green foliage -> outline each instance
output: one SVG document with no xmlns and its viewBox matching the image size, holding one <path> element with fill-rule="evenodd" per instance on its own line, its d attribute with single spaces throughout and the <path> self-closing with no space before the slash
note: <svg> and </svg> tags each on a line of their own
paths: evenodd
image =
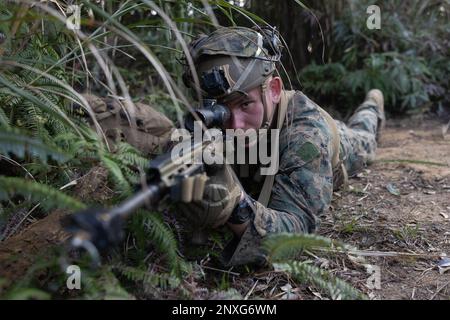
<svg viewBox="0 0 450 320">
<path fill-rule="evenodd" d="M 363 65 L 361 69 L 351 70 L 341 63 L 331 63 L 323 65 L 312 64 L 303 69 L 301 74 L 305 91 L 310 92 L 319 97 L 335 96 L 338 102 L 352 108 L 362 102 L 361 97 L 372 88 L 378 88 L 384 92 L 386 105 L 390 107 L 390 111 L 403 113 L 408 110 L 416 109 L 430 101 L 430 98 L 427 85 L 431 80 L 432 73 L 427 66 L 425 59 L 420 57 L 402 55 L 396 52 L 388 52 L 386 53 L 374 53 L 362 61 Z"/>
<path fill-rule="evenodd" d="M 386 97 L 386 109 L 391 113 L 402 114 L 427 110 L 431 107 L 448 104 L 449 98 L 449 75 L 450 70 L 448 30 L 450 25 L 448 0 L 406 1 L 339 0 L 333 1 L 317 0 L 291 1 L 277 2 L 266 0 L 259 0 L 251 3 L 251 9 L 271 24 L 277 26 L 288 44 L 293 62 L 287 54 L 283 61 L 294 83 L 297 76 L 294 67 L 301 68 L 298 85 L 319 104 L 325 107 L 332 107 L 341 112 L 343 116 L 348 115 L 361 103 L 367 90 L 375 87 L 383 90 Z M 368 13 L 367 8 L 371 5 L 379 5 L 381 14 L 381 28 L 370 30 L 367 26 Z"/>
<path fill-rule="evenodd" d="M 276 271 L 284 271 L 289 273 L 298 280 L 302 282 L 311 283 L 328 294 L 332 300 L 354 300 L 367 299 L 362 293 L 344 281 L 317 267 L 312 265 L 307 262 L 293 261 L 287 261 L 283 263 L 274 263 L 273 265 Z"/>
<path fill-rule="evenodd" d="M 136 298 L 126 290 L 122 285 L 116 276 L 113 272 L 111 267 L 107 266 L 103 266 L 102 268 L 93 272 L 84 273 L 82 280 L 83 299 L 92 300 L 133 300 Z"/>
<path fill-rule="evenodd" d="M 51 297 L 51 295 L 41 290 L 40 290 L 33 288 L 18 288 L 14 290 L 11 290 L 5 297 L 5 299 L 10 300 L 49 300 Z"/>
<path fill-rule="evenodd" d="M 40 201 L 42 206 L 47 210 L 51 208 L 66 208 L 76 210 L 80 210 L 86 208 L 85 204 L 84 204 L 60 191 L 50 186 L 38 182 L 25 180 L 21 178 L 0 176 L 0 200 L 4 200 L 8 199 L 14 195 L 20 195 L 27 198 L 29 197 L 33 201 Z"/>
<path fill-rule="evenodd" d="M 306 251 L 313 251 L 319 249 L 327 250 L 331 251 L 334 248 L 338 247 L 345 248 L 345 245 L 324 237 L 312 234 L 298 234 L 283 233 L 272 235 L 265 240 L 264 245 L 267 252 L 269 261 L 271 262 L 276 271 L 283 271 L 287 272 L 301 282 L 315 285 L 319 289 L 327 293 L 333 299 L 365 299 L 364 295 L 356 289 L 342 280 L 319 268 L 310 264 L 308 261 L 298 261 L 299 256 Z"/>
<path fill-rule="evenodd" d="M 165 290 L 169 288 L 177 288 L 180 284 L 180 278 L 176 277 L 176 276 L 164 273 L 154 273 L 147 271 L 134 267 L 119 265 L 113 267 L 128 280 L 133 282 L 151 286 L 152 287 L 157 288 L 161 290 Z"/>
<path fill-rule="evenodd" d="M 111 153 L 100 153 L 100 159 L 105 166 L 107 167 L 115 182 L 121 191 L 125 192 L 124 196 L 129 194 L 132 190 L 131 185 L 135 185 L 140 183 L 140 174 L 143 174 L 148 164 L 148 159 L 144 158 L 141 153 L 135 148 L 127 143 L 122 142 L 117 144 L 116 150 Z"/>
<path fill-rule="evenodd" d="M 0 132 L 0 153 L 7 155 L 8 154 L 12 154 L 20 158 L 24 158 L 27 153 L 45 163 L 47 162 L 47 158 L 50 157 L 54 160 L 58 162 L 63 162 L 68 160 L 69 156 L 63 152 L 57 149 L 52 146 L 47 145 L 35 138 L 31 138 L 28 136 L 20 134 L 18 131 L 15 130 L 11 131 L 4 131 Z"/>
<path fill-rule="evenodd" d="M 300 234 L 302 235 L 287 233 L 274 234 L 266 240 L 264 245 L 271 260 L 278 261 L 284 259 L 291 258 L 297 254 L 311 248 L 330 248 L 337 245 L 335 241 L 334 243 L 331 239 L 312 234 Z"/>
<path fill-rule="evenodd" d="M 130 229 L 136 240 L 138 247 L 137 264 L 144 259 L 143 255 L 147 255 L 148 244 L 152 244 L 161 253 L 162 253 L 170 269 L 174 275 L 180 277 L 187 269 L 187 265 L 181 258 L 178 253 L 178 245 L 173 233 L 162 220 L 159 214 L 142 210 L 140 210 L 131 218 L 130 225 Z"/>
<path fill-rule="evenodd" d="M 59 188 L 82 177 L 94 167 L 100 165 L 107 168 L 110 180 L 108 186 L 115 194 L 108 205 L 119 202 L 132 193 L 134 186 L 140 183 L 149 161 L 141 152 L 125 142 L 120 142 L 107 148 L 102 136 L 93 131 L 72 105 L 79 100 L 75 91 L 93 91 L 101 95 L 126 96 L 129 83 L 131 97 L 145 96 L 169 112 L 175 110 L 173 100 L 179 103 L 182 99 L 163 92 L 164 101 L 151 95 L 164 89 L 162 78 L 172 77 L 168 83 L 173 86 L 181 84 L 180 74 L 182 66 L 177 60 L 182 50 L 182 44 L 174 38 L 172 28 L 158 16 L 153 15 L 149 0 L 143 3 L 110 1 L 104 7 L 85 0 L 82 15 L 96 20 L 97 25 L 84 20 L 82 30 L 90 37 L 84 38 L 53 17 L 66 7 L 66 3 L 39 3 L 32 7 L 10 3 L 0 9 L 0 33 L 6 34 L 6 42 L 0 44 L 0 152 L 8 162 L 4 162 L 0 178 L 1 219 L 11 218 L 19 208 L 29 213 L 36 202 L 40 203 L 40 211 L 46 213 L 52 208 L 68 208 L 74 211 L 86 208 L 86 204 L 74 198 L 79 195 L 62 192 Z M 102 270 L 83 272 L 83 294 L 76 296 L 87 299 L 134 298 L 123 286 L 124 279 L 164 289 L 168 287 L 176 288 L 190 267 L 179 255 L 177 242 L 170 227 L 156 214 L 143 211 L 130 218 L 129 230 L 137 245 L 129 250 L 119 251 L 111 263 L 122 267 L 114 269 L 119 278 L 107 264 Z M 58 297 L 57 293 L 33 280 L 40 270 L 50 267 L 35 264 L 27 276 L 9 291 L 7 297 L 44 299 Z M 173 18 L 179 31 L 188 41 L 194 28 L 193 20 L 189 22 L 187 1 L 169 2 L 163 1 L 158 4 Z M 150 254 L 159 262 L 163 261 L 164 267 L 158 272 L 149 272 L 146 257 Z M 58 269 L 57 257 L 51 253 L 48 262 Z M 22 178 L 23 170 L 34 180 Z M 54 270 L 55 279 L 61 275 L 61 270 Z M 47 6 L 55 11 L 49 13 L 42 9 Z M 206 15 L 202 13 L 205 25 L 209 23 Z M 132 261 L 133 265 L 125 265 L 124 261 Z"/>
</svg>

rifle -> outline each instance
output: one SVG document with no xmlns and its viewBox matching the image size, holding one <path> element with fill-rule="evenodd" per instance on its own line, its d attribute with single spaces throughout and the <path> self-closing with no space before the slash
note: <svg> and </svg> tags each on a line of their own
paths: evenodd
<svg viewBox="0 0 450 320">
<path fill-rule="evenodd" d="M 171 151 L 156 157 L 149 164 L 146 183 L 138 192 L 120 204 L 110 209 L 100 208 L 92 208 L 75 213 L 67 217 L 63 222 L 64 227 L 73 235 L 70 240 L 70 247 L 86 250 L 91 257 L 94 265 L 100 265 L 100 256 L 99 251 L 104 251 L 120 243 L 124 237 L 123 225 L 126 219 L 141 206 L 153 206 L 169 194 L 172 199 L 187 202 L 194 200 L 201 200 L 202 194 L 199 190 L 203 189 L 207 176 L 213 173 L 214 167 L 197 160 L 201 158 L 204 149 L 210 145 L 211 141 L 203 141 L 197 142 L 192 139 L 184 150 L 189 150 L 174 161 Z M 187 113 L 184 118 L 184 126 L 191 134 L 194 129 L 194 121 L 199 118 L 206 128 L 216 127 L 221 128 L 230 119 L 230 112 L 228 108 L 211 99 L 205 99 L 202 108 L 196 109 L 193 113 Z M 195 191 L 190 193 L 182 194 L 181 190 L 186 190 L 186 188 Z M 189 199 L 188 194 L 193 194 L 195 198 Z"/>
</svg>

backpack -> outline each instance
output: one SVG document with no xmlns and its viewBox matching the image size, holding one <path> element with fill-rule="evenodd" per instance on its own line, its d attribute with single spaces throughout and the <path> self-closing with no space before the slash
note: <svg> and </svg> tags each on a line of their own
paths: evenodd
<svg viewBox="0 0 450 320">
<path fill-rule="evenodd" d="M 166 146 L 169 141 L 174 125 L 172 121 L 163 114 L 159 112 L 149 105 L 141 103 L 135 103 L 135 117 L 127 116 L 124 110 L 125 107 L 119 103 L 116 99 L 108 98 L 103 98 L 90 94 L 82 94 L 92 108 L 96 119 L 104 132 L 110 146 L 113 147 L 118 142 L 123 141 L 128 143 L 138 149 L 146 156 L 154 155 Z M 93 128 L 93 122 L 91 118 L 89 122 Z"/>
</svg>

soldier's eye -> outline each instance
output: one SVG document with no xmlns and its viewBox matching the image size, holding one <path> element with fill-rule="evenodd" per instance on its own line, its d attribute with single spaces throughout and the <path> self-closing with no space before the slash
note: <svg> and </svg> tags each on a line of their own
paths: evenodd
<svg viewBox="0 0 450 320">
<path fill-rule="evenodd" d="M 246 101 L 248 102 L 245 102 L 241 104 L 241 108 L 244 109 L 244 110 L 249 108 L 252 102 L 250 101 Z"/>
</svg>

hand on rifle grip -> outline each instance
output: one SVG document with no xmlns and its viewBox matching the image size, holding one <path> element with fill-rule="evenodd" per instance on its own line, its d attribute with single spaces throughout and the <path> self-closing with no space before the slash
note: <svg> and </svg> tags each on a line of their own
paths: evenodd
<svg viewBox="0 0 450 320">
<path fill-rule="evenodd" d="M 229 218 L 233 210 L 239 202 L 241 195 L 241 191 L 240 187 L 235 181 L 231 172 L 232 168 L 227 165 L 221 165 L 215 174 L 210 177 L 206 183 L 204 188 L 203 197 L 199 200 L 193 200 L 189 203 L 178 203 L 178 207 L 187 223 L 188 227 L 197 235 L 193 237 L 193 242 L 201 245 L 206 235 L 198 236 L 199 233 L 209 228 L 216 228 L 225 224 Z"/>
</svg>

